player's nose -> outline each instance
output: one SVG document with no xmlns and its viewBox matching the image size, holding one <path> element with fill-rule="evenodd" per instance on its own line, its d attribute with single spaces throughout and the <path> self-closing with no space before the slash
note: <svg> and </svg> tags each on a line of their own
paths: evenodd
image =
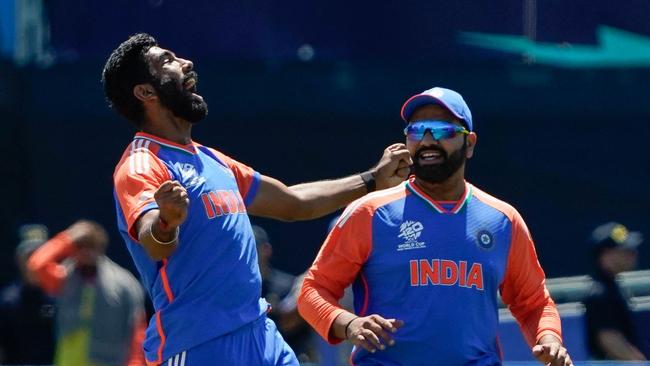
<svg viewBox="0 0 650 366">
<path fill-rule="evenodd" d="M 434 145 L 438 145 L 439 143 L 439 141 L 435 140 L 431 132 L 427 130 L 424 135 L 421 141 L 420 140 L 420 145 L 429 146 Z"/>
<path fill-rule="evenodd" d="M 187 73 L 188 72 L 193 70 L 193 62 L 189 60 L 183 59 L 181 59 L 183 71 Z"/>
</svg>

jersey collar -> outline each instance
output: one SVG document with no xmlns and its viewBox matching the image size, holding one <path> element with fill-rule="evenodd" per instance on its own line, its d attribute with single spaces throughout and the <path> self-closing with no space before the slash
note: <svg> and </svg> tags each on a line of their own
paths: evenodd
<svg viewBox="0 0 650 366">
<path fill-rule="evenodd" d="M 195 154 L 197 153 L 195 145 L 193 141 L 190 144 L 184 145 L 173 142 L 157 136 L 142 132 L 137 132 L 134 138 L 139 138 L 152 141 L 158 144 L 174 149 L 183 151 L 188 153 Z"/>
<path fill-rule="evenodd" d="M 448 210 L 446 209 L 436 201 L 429 196 L 421 189 L 414 183 L 415 177 L 413 176 L 409 178 L 406 184 L 408 189 L 417 196 L 424 201 L 437 212 L 443 214 L 457 214 L 467 203 L 471 199 L 472 193 L 472 187 L 469 183 L 465 182 L 465 189 L 463 194 L 456 204 L 452 209 Z"/>
</svg>

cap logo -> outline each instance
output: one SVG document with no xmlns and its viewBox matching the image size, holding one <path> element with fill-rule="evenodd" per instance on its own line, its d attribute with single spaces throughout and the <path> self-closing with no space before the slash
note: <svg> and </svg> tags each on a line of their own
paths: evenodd
<svg viewBox="0 0 650 366">
<path fill-rule="evenodd" d="M 31 240 L 35 241 L 39 240 L 43 241 L 47 240 L 47 232 L 44 228 L 38 227 L 31 227 L 21 233 L 21 240 L 26 241 L 31 241 Z"/>
<path fill-rule="evenodd" d="M 629 232 L 628 231 L 626 227 L 622 225 L 616 225 L 612 230 L 610 234 L 610 238 L 615 242 L 618 244 L 622 244 L 623 243 L 627 240 Z"/>
</svg>

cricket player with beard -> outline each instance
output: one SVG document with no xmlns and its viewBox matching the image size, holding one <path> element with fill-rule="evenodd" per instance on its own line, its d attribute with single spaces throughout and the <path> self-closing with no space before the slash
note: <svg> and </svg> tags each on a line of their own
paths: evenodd
<svg viewBox="0 0 650 366">
<path fill-rule="evenodd" d="M 510 205 L 484 192 L 465 180 L 466 160 L 472 157 L 477 141 L 470 110 L 462 96 L 453 90 L 436 87 L 413 96 L 404 103 L 400 114 L 406 123 L 406 146 L 413 160 L 413 175 L 405 182 L 395 187 L 369 194 L 348 206 L 328 236 L 304 281 L 298 303 L 299 312 L 323 338 L 334 344 L 347 340 L 355 345 L 350 361 L 354 365 L 502 365 L 502 355 L 497 334 L 498 320 L 497 291 L 517 320 L 534 357 L 545 364 L 569 366 L 572 362 L 562 342 L 560 320 L 556 307 L 545 286 L 545 275 L 539 264 L 531 236 L 520 214 Z M 355 313 L 342 309 L 338 303 L 346 286 L 353 285 Z"/>
<path fill-rule="evenodd" d="M 150 322 L 143 345 L 148 365 L 299 365 L 296 356 L 279 334 L 274 323 L 265 316 L 270 306 L 261 296 L 261 280 L 254 237 L 248 214 L 270 217 L 288 221 L 318 218 L 342 207 L 370 191 L 395 186 L 407 177 L 411 159 L 403 143 L 387 147 L 378 165 L 366 172 L 339 179 L 300 184 L 288 187 L 279 181 L 264 175 L 218 151 L 193 141 L 191 135 L 192 126 L 207 115 L 207 104 L 197 92 L 198 75 L 193 69 L 193 63 L 159 46 L 154 38 L 146 34 L 137 34 L 128 39 L 112 52 L 103 70 L 103 79 L 106 96 L 112 108 L 135 125 L 139 131 L 128 145 L 114 172 L 114 190 L 119 228 L 154 305 L 155 313 Z"/>
</svg>

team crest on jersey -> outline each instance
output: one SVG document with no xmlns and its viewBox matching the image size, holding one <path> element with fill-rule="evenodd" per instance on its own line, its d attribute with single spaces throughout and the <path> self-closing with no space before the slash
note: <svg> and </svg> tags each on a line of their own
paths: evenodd
<svg viewBox="0 0 650 366">
<path fill-rule="evenodd" d="M 411 220 L 403 222 L 400 226 L 400 233 L 397 237 L 406 241 L 405 242 L 397 246 L 397 251 L 426 248 L 425 243 L 417 240 L 421 235 L 424 228 L 421 222 L 415 221 L 409 221 Z"/>
<path fill-rule="evenodd" d="M 493 234 L 487 230 L 479 230 L 476 235 L 477 246 L 482 249 L 488 251 L 493 249 L 495 244 L 495 242 Z"/>
<path fill-rule="evenodd" d="M 195 168 L 192 164 L 187 163 L 181 164 L 183 163 L 174 163 L 175 167 L 177 168 L 180 173 L 180 181 L 183 186 L 187 188 L 194 187 L 192 186 L 197 186 L 205 182 L 205 178 L 199 176 Z"/>
</svg>

